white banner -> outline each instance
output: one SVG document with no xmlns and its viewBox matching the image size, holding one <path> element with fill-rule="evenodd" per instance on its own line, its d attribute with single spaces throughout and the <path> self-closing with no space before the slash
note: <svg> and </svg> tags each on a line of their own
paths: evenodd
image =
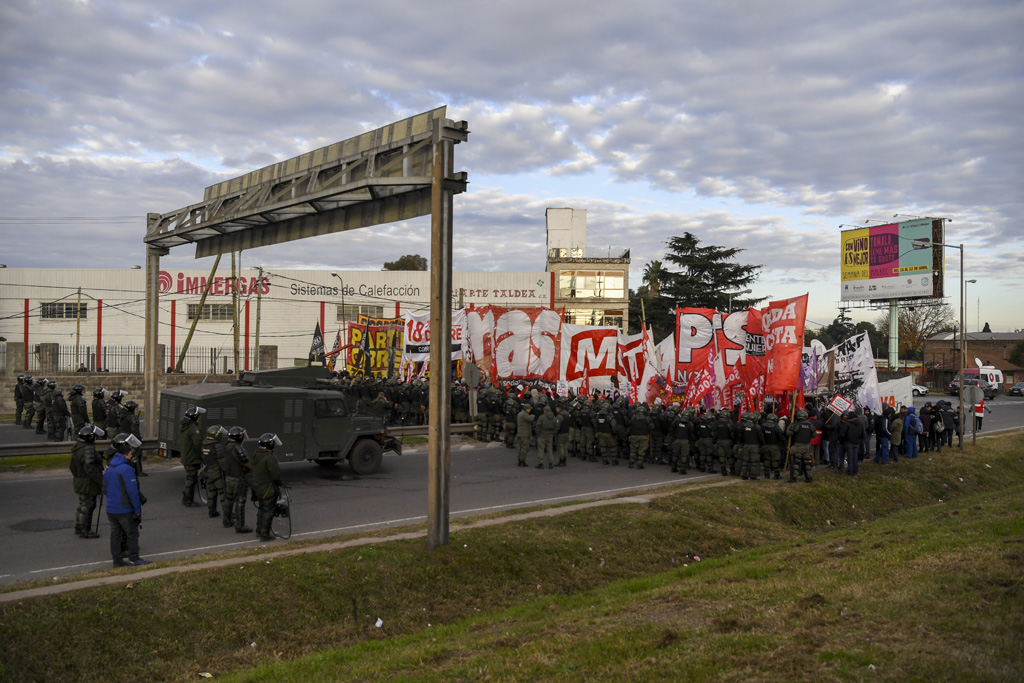
<svg viewBox="0 0 1024 683">
<path fill-rule="evenodd" d="M 405 313 L 404 334 L 403 362 L 418 362 L 430 360 L 430 312 L 422 314 Z M 464 308 L 452 312 L 451 339 L 451 360 L 458 360 L 463 358 L 463 342 L 465 337 L 466 317 Z"/>
<path fill-rule="evenodd" d="M 891 406 L 897 409 L 901 406 L 913 406 L 913 378 L 909 376 L 898 379 L 892 380 L 877 384 L 881 403 L 885 405 Z"/>
</svg>

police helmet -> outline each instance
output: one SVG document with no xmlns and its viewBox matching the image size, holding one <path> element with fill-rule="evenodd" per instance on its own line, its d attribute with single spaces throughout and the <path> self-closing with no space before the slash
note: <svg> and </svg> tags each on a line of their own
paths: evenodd
<svg viewBox="0 0 1024 683">
<path fill-rule="evenodd" d="M 29 385 L 33 384 L 34 380 L 34 379 L 31 375 L 27 375 L 26 374 L 24 384 Z"/>
<path fill-rule="evenodd" d="M 64 396 L 64 389 L 58 385 L 54 381 L 52 389 L 55 395 L 60 396 Z"/>
<path fill-rule="evenodd" d="M 96 398 L 103 398 L 103 397 L 106 392 L 106 390 L 102 388 L 97 388 L 93 390 L 92 395 Z"/>
<path fill-rule="evenodd" d="M 267 432 L 261 435 L 257 441 L 260 446 L 269 450 L 273 450 L 274 447 L 283 445 L 278 436 L 274 433 Z"/>
<path fill-rule="evenodd" d="M 227 434 L 227 430 L 219 425 L 211 425 L 206 432 L 206 437 L 209 439 L 214 439 L 218 440 Z"/>
<path fill-rule="evenodd" d="M 808 418 L 808 414 L 806 410 L 799 410 L 796 414 L 796 419 L 799 420 L 807 420 Z"/>
<path fill-rule="evenodd" d="M 87 443 L 93 443 L 97 437 L 104 436 L 106 431 L 92 424 L 87 423 L 77 431 L 77 437 L 81 440 Z"/>
<path fill-rule="evenodd" d="M 240 443 L 245 440 L 246 436 L 246 432 L 244 428 L 239 426 L 236 426 L 229 429 L 227 433 L 228 439 Z"/>
<path fill-rule="evenodd" d="M 130 413 L 134 413 L 138 406 L 137 402 L 133 401 L 127 401 L 124 405 L 125 409 Z"/>
<path fill-rule="evenodd" d="M 141 447 L 141 442 L 138 438 L 131 434 L 125 433 L 120 433 L 112 439 L 111 445 L 117 453 L 126 454 L 133 448 Z"/>
<path fill-rule="evenodd" d="M 118 403 L 119 403 L 128 395 L 126 391 L 118 389 L 111 393 L 111 399 Z"/>
<path fill-rule="evenodd" d="M 57 381 L 53 380 L 49 380 L 47 383 L 47 387 L 52 390 L 56 389 L 58 385 Z"/>
<path fill-rule="evenodd" d="M 198 421 L 199 417 L 207 412 L 204 408 L 196 406 L 190 406 L 185 412 L 185 417 L 193 421 Z"/>
<path fill-rule="evenodd" d="M 770 422 L 774 423 L 778 422 L 779 418 L 778 417 L 775 413 L 771 413 L 767 415 L 766 419 Z"/>
<path fill-rule="evenodd" d="M 40 378 L 36 379 L 36 385 L 39 386 L 44 386 L 47 384 L 48 380 L 45 378 Z"/>
<path fill-rule="evenodd" d="M 79 394 L 83 393 L 85 389 L 84 385 L 79 383 L 75 383 L 71 388 L 71 394 Z"/>
<path fill-rule="evenodd" d="M 22 374 L 23 375 L 18 375 L 17 380 L 19 384 L 24 384 L 26 376 Z"/>
</svg>

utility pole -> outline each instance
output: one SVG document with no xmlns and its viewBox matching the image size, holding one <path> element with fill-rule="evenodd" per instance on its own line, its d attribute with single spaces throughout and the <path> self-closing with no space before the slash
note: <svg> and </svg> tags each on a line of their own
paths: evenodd
<svg viewBox="0 0 1024 683">
<path fill-rule="evenodd" d="M 81 287 L 78 287 L 77 294 L 76 325 L 76 350 L 75 355 L 76 371 L 77 367 L 80 362 L 79 354 L 80 344 L 80 332 L 81 310 Z"/>
<path fill-rule="evenodd" d="M 261 300 L 264 274 L 263 267 L 260 265 L 257 289 L 257 303 L 256 312 L 255 335 L 254 343 L 255 347 L 254 351 L 255 359 L 254 366 L 255 370 L 261 370 L 260 355 L 260 322 Z"/>
</svg>

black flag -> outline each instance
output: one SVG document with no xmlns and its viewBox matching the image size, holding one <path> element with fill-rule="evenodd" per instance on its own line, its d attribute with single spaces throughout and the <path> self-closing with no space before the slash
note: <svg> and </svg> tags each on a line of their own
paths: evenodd
<svg viewBox="0 0 1024 683">
<path fill-rule="evenodd" d="M 310 363 L 316 362 L 325 363 L 325 350 L 323 337 L 319 322 L 317 321 L 308 359 Z"/>
</svg>

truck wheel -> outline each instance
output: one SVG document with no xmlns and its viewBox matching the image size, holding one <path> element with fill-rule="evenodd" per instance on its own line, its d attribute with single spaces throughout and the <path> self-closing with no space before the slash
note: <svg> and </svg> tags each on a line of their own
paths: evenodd
<svg viewBox="0 0 1024 683">
<path fill-rule="evenodd" d="M 371 439 L 363 439 L 355 445 L 349 457 L 350 465 L 355 473 L 361 475 L 367 475 L 375 473 L 381 465 L 383 454 L 380 444 Z"/>
</svg>

